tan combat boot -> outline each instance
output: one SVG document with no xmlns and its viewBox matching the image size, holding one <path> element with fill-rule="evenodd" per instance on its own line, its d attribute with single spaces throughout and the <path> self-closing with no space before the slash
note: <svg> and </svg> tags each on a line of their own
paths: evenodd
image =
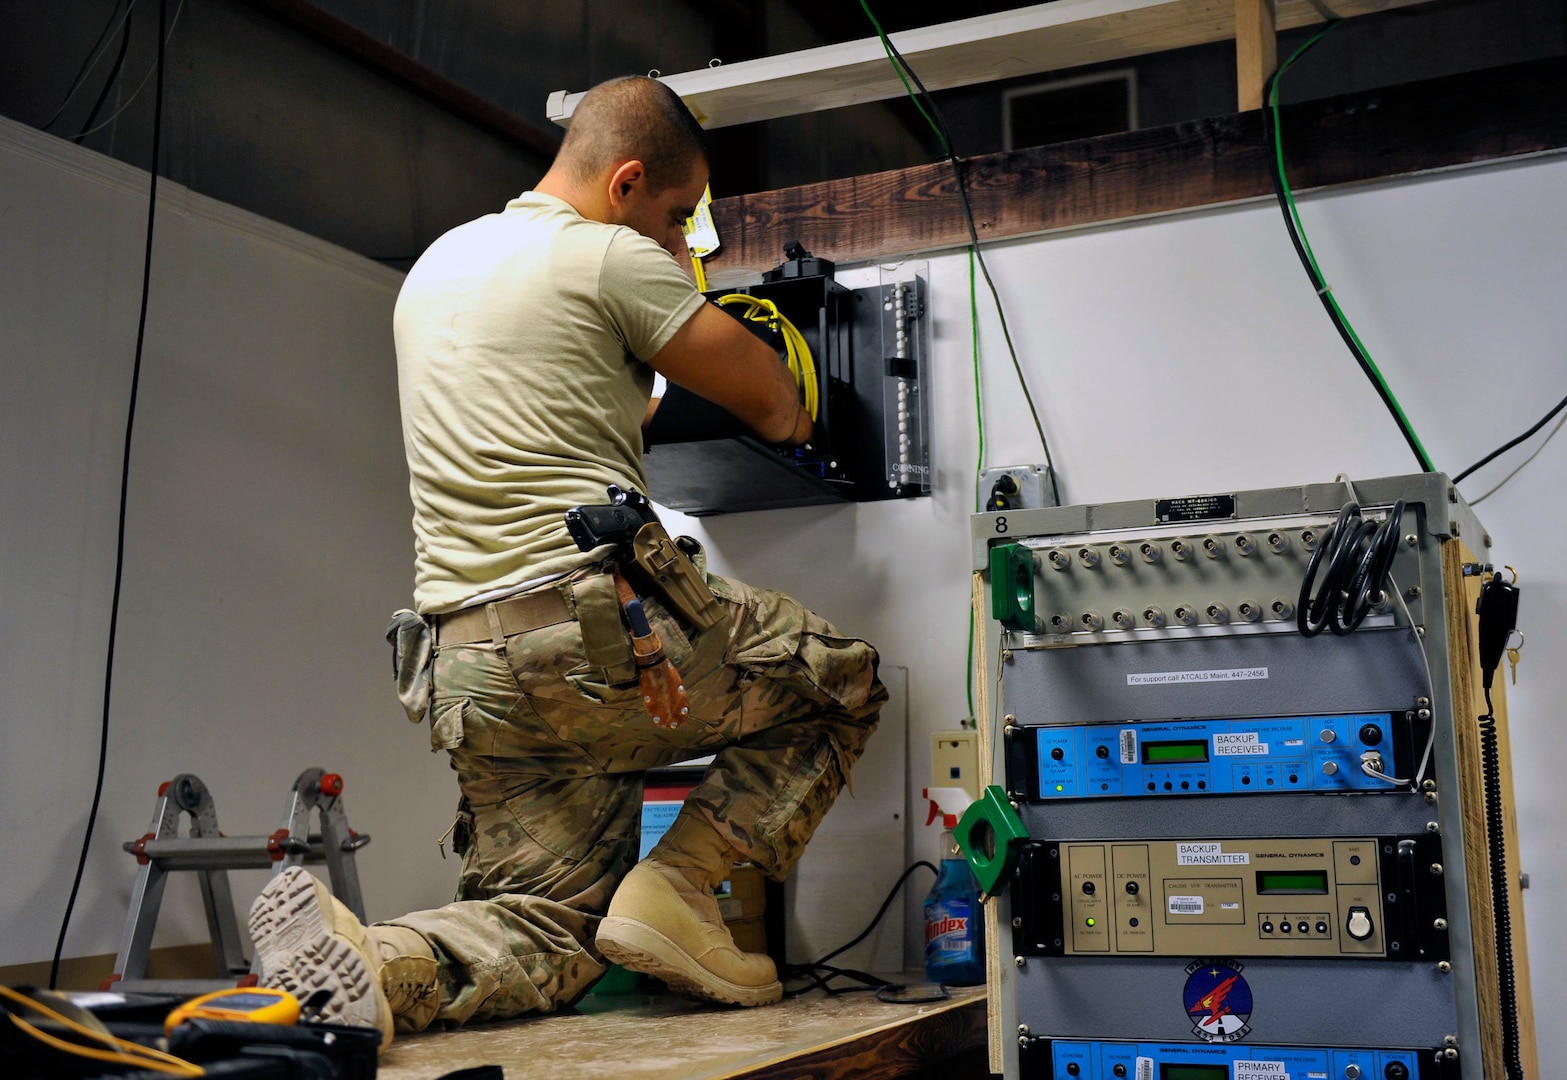
<svg viewBox="0 0 1567 1080">
<path fill-rule="evenodd" d="M 429 1023 L 439 1005 L 434 953 L 420 935 L 406 928 L 387 926 L 365 927 L 321 882 L 300 867 L 290 867 L 272 878 L 250 908 L 248 924 L 257 957 L 262 986 L 286 990 L 302 1001 L 322 988 L 333 991 L 319 1018 L 327 1022 L 370 1027 L 380 1030 L 382 1050 L 391 1043 L 394 1030 L 415 1031 Z"/>
<path fill-rule="evenodd" d="M 630 970 L 659 978 L 676 990 L 710 1001 L 747 1007 L 779 1002 L 783 992 L 772 960 L 765 955 L 740 952 L 723 921 L 712 889 L 728 876 L 734 853 L 727 843 L 700 815 L 683 810 L 648 857 L 629 872 L 615 893 L 597 934 L 597 946 L 606 958 Z"/>
</svg>

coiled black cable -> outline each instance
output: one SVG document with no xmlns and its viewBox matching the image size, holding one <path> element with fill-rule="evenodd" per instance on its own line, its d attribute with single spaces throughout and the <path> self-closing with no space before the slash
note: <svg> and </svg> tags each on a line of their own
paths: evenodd
<svg viewBox="0 0 1567 1080">
<path fill-rule="evenodd" d="M 1524 1080 L 1519 1046 L 1520 1040 L 1517 1012 L 1517 990 L 1513 958 L 1503 809 L 1501 791 L 1498 743 L 1489 686 L 1485 690 L 1487 714 L 1479 718 L 1486 826 L 1493 911 L 1494 939 L 1496 943 L 1499 1008 L 1501 1015 L 1504 1061 L 1509 1080 Z"/>
<path fill-rule="evenodd" d="M 1313 637 L 1329 628 L 1337 637 L 1352 633 L 1384 598 L 1383 585 L 1397 551 L 1404 503 L 1398 499 L 1381 523 L 1366 521 L 1357 502 L 1346 503 L 1335 522 L 1319 542 L 1308 563 L 1297 604 L 1297 627 L 1302 636 Z M 1320 584 L 1316 581 L 1320 569 L 1322 573 Z"/>
</svg>

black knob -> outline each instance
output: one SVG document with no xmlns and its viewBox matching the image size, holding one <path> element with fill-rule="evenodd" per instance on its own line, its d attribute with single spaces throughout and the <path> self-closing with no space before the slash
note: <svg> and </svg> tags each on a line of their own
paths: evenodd
<svg viewBox="0 0 1567 1080">
<path fill-rule="evenodd" d="M 1095 883 L 1091 880 L 1085 880 L 1082 884 L 1082 892 L 1086 895 L 1094 895 L 1096 891 Z"/>
<path fill-rule="evenodd" d="M 1103 744 L 1099 744 L 1096 748 L 1095 752 L 1097 757 L 1101 759 L 1106 759 L 1109 755 L 1109 747 Z"/>
<path fill-rule="evenodd" d="M 1125 891 L 1130 895 L 1137 895 L 1140 891 L 1140 887 L 1138 882 L 1134 880 L 1128 880 L 1125 884 Z"/>
<path fill-rule="evenodd" d="M 1377 746 L 1382 742 L 1383 736 L 1382 730 L 1377 724 L 1366 723 L 1359 730 L 1359 741 L 1368 746 Z"/>
<path fill-rule="evenodd" d="M 1064 759 L 1064 751 L 1060 746 L 1052 748 L 1050 754 L 1053 760 L 1060 761 Z"/>
<path fill-rule="evenodd" d="M 1384 1070 L 1384 1074 L 1385 1080 L 1408 1080 L 1410 1074 L 1408 1068 L 1404 1063 L 1397 1061 L 1392 1061 L 1387 1064 Z"/>
</svg>

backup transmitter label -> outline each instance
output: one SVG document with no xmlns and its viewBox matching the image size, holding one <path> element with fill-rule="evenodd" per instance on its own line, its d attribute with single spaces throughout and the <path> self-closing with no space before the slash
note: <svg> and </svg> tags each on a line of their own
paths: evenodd
<svg viewBox="0 0 1567 1080">
<path fill-rule="evenodd" d="M 1178 865 L 1248 865 L 1250 861 L 1250 852 L 1223 852 L 1221 843 L 1217 842 L 1176 843 Z"/>
</svg>

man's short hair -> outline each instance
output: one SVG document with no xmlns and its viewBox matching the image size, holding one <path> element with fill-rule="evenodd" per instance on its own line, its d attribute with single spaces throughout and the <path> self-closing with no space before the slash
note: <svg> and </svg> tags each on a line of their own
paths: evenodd
<svg viewBox="0 0 1567 1080">
<path fill-rule="evenodd" d="M 578 182 L 587 182 L 625 161 L 640 160 L 644 165 L 650 190 L 656 192 L 687 180 L 698 161 L 709 161 L 706 137 L 693 115 L 674 92 L 657 80 L 639 75 L 608 80 L 589 90 L 575 109 L 560 152 Z"/>
</svg>

